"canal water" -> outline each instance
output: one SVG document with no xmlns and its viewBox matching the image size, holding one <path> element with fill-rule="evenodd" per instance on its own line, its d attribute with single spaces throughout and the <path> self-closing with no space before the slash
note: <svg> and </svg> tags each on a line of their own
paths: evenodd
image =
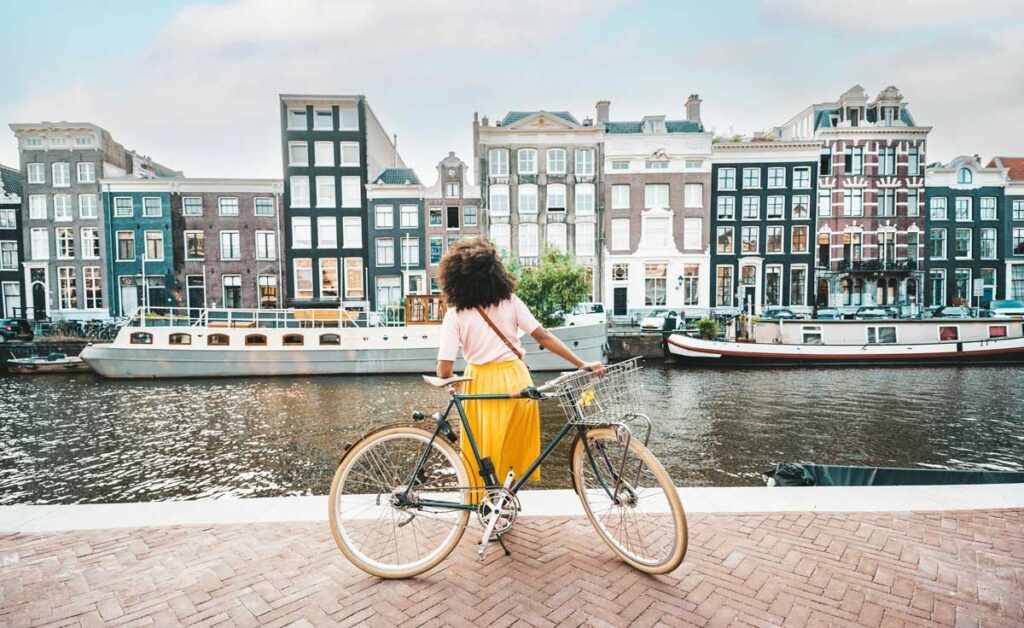
<svg viewBox="0 0 1024 628">
<path fill-rule="evenodd" d="M 412 411 L 442 409 L 447 395 L 426 386 L 416 376 L 386 376 L 156 381 L 113 381 L 83 376 L 0 376 L 0 503 L 84 503 L 257 496 L 325 494 L 345 443 L 374 427 L 409 417 Z M 695 370 L 649 364 L 643 373 L 645 407 L 656 424 L 651 446 L 680 486 L 759 485 L 761 473 L 782 461 L 933 468 L 1024 470 L 1024 367 Z M 568 488 L 567 442 L 544 465 L 542 488 Z M 545 440 L 559 428 L 563 419 L 555 402 L 547 402 L 541 415 Z"/>
</svg>

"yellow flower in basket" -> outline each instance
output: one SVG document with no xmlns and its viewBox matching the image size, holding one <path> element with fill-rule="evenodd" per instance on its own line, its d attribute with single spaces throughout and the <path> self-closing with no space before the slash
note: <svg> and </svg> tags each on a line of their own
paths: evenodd
<svg viewBox="0 0 1024 628">
<path fill-rule="evenodd" d="M 583 391 L 580 397 L 580 405 L 585 407 L 590 405 L 594 402 L 595 398 L 595 389 L 594 385 L 592 385 Z"/>
</svg>

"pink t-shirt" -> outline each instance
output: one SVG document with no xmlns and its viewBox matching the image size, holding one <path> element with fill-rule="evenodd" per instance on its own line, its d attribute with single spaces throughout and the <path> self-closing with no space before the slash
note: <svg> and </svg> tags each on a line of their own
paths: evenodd
<svg viewBox="0 0 1024 628">
<path fill-rule="evenodd" d="M 455 361 L 460 347 L 466 363 L 479 365 L 516 359 L 517 357 L 474 308 L 460 310 L 449 308 L 441 324 L 440 345 L 437 360 Z M 520 331 L 531 335 L 541 325 L 517 296 L 512 294 L 511 298 L 484 309 L 490 319 L 513 345 L 522 352 L 522 345 L 519 340 Z"/>
</svg>

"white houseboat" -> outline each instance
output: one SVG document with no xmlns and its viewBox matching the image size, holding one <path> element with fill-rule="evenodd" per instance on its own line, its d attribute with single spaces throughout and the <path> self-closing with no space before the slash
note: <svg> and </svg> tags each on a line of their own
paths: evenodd
<svg viewBox="0 0 1024 628">
<path fill-rule="evenodd" d="M 710 340 L 683 334 L 672 334 L 667 340 L 668 351 L 682 363 L 701 365 L 881 364 L 988 363 L 1024 363 L 1024 321 L 1010 318 L 973 318 L 969 319 L 858 320 L 762 320 L 753 324 L 752 341 Z"/>
<path fill-rule="evenodd" d="M 157 378 L 412 373 L 427 373 L 435 370 L 443 305 L 436 296 L 408 297 L 406 307 L 375 317 L 354 319 L 337 310 L 191 310 L 180 308 L 141 308 L 119 332 L 113 343 L 90 345 L 80 355 L 98 374 L 111 378 Z M 607 350 L 607 327 L 603 324 L 579 324 L 550 330 L 586 361 L 603 360 Z M 540 347 L 531 337 L 522 337 L 527 363 L 533 371 L 566 370 L 567 363 Z M 457 369 L 465 368 L 460 358 Z"/>
</svg>

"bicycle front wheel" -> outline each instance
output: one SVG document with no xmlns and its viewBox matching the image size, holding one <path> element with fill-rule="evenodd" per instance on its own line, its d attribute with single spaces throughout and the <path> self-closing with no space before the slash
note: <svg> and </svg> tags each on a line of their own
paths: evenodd
<svg viewBox="0 0 1024 628">
<path fill-rule="evenodd" d="M 637 438 L 620 439 L 612 427 L 589 429 L 573 446 L 572 469 L 575 487 L 588 517 L 599 535 L 620 558 L 638 570 L 653 574 L 669 573 L 680 565 L 685 555 L 688 537 L 685 515 L 677 491 L 662 464 Z"/>
<path fill-rule="evenodd" d="M 443 437 L 433 438 L 430 432 L 410 426 L 393 426 L 376 431 L 356 443 L 346 452 L 336 472 L 329 498 L 329 516 L 332 535 L 343 554 L 360 569 L 382 578 L 405 578 L 415 576 L 436 566 L 454 549 L 464 532 L 469 516 L 469 510 L 439 507 L 428 508 L 415 505 L 421 500 L 470 504 L 469 475 L 461 456 Z M 421 471 L 413 478 L 418 462 L 426 455 Z"/>
</svg>

